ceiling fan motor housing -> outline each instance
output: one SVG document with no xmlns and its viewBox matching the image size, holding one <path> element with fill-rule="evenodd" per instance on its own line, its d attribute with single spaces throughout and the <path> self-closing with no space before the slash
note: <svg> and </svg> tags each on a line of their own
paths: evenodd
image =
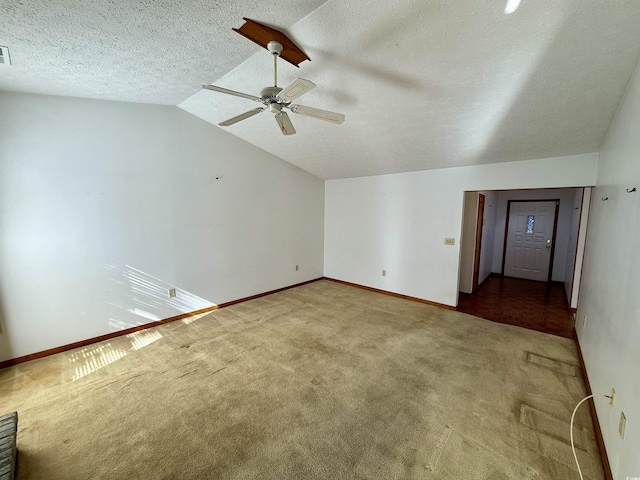
<svg viewBox="0 0 640 480">
<path fill-rule="evenodd" d="M 271 87 L 266 87 L 261 90 L 260 95 L 262 101 L 265 105 L 278 104 L 287 105 L 291 102 L 284 102 L 276 97 L 282 90 L 282 88 L 270 86 Z"/>
</svg>

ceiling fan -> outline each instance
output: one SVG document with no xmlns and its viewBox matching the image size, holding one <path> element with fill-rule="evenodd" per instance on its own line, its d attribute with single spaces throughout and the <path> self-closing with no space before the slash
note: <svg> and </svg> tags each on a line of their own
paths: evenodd
<svg viewBox="0 0 640 480">
<path fill-rule="evenodd" d="M 294 113 L 338 124 L 344 123 L 345 115 L 316 108 L 290 103 L 312 89 L 317 85 L 307 80 L 299 78 L 283 89 L 277 86 L 277 60 L 283 49 L 283 45 L 277 41 L 269 41 L 266 48 L 271 52 L 274 58 L 274 85 L 262 89 L 259 97 L 227 89 L 213 85 L 202 85 L 203 89 L 240 97 L 261 103 L 263 106 L 253 109 L 220 123 L 219 126 L 229 126 L 251 117 L 268 109 L 273 114 L 280 129 L 284 135 L 294 135 L 296 131 L 287 113 L 282 109 L 287 109 Z"/>
</svg>

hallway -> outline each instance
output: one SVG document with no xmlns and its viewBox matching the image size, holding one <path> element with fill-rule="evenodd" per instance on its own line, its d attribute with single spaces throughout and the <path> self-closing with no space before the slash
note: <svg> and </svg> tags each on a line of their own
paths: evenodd
<svg viewBox="0 0 640 480">
<path fill-rule="evenodd" d="M 472 294 L 460 293 L 457 310 L 469 314 L 497 322 L 514 325 L 567 338 L 574 338 L 574 322 L 570 314 L 563 285 L 555 283 L 546 283 L 492 275 Z"/>
</svg>

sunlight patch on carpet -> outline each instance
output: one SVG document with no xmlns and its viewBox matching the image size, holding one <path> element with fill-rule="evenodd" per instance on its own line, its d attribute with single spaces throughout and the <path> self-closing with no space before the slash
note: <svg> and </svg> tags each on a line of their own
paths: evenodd
<svg viewBox="0 0 640 480">
<path fill-rule="evenodd" d="M 75 372 L 72 378 L 73 381 L 78 380 L 116 361 L 126 356 L 128 352 L 121 350 L 112 348 L 110 343 L 103 343 L 92 346 L 83 348 L 78 351 L 71 354 L 69 359 L 73 363 L 79 364 L 75 368 Z"/>
<path fill-rule="evenodd" d="M 142 331 L 135 332 L 126 336 L 129 340 L 130 339 L 134 350 L 138 350 L 164 337 L 156 330 L 146 330 Z"/>
</svg>

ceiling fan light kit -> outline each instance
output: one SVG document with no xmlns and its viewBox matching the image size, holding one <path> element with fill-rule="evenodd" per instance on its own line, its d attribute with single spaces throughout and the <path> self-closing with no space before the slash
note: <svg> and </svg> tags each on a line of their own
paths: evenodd
<svg viewBox="0 0 640 480">
<path fill-rule="evenodd" d="M 282 109 L 287 109 L 296 114 L 318 119 L 333 123 L 342 124 L 346 117 L 342 114 L 290 103 L 295 99 L 308 92 L 316 86 L 313 82 L 300 78 L 295 80 L 284 89 L 277 86 L 277 59 L 281 56 L 286 59 L 283 52 L 287 51 L 287 46 L 281 42 L 287 42 L 300 52 L 305 58 L 297 57 L 301 61 L 309 58 L 281 32 L 253 21 L 245 19 L 248 23 L 241 27 L 237 32 L 266 48 L 274 56 L 274 85 L 261 89 L 260 97 L 212 85 L 202 85 L 204 89 L 239 97 L 262 103 L 264 107 L 258 107 L 219 123 L 219 126 L 229 126 L 251 117 L 268 109 L 272 113 L 283 135 L 294 135 L 296 131 L 287 113 Z M 248 33 L 241 30 L 249 24 L 261 34 L 269 34 L 276 38 L 263 42 L 250 37 Z M 292 64 L 299 66 L 290 60 L 288 60 Z"/>
</svg>

